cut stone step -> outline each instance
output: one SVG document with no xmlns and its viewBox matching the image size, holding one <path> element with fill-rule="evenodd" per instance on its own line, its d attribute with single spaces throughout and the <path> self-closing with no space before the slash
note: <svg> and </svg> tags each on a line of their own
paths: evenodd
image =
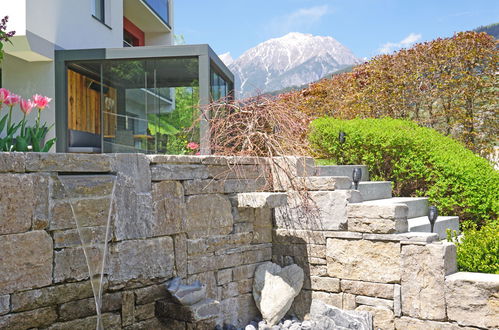
<svg viewBox="0 0 499 330">
<path fill-rule="evenodd" d="M 367 181 L 365 182 L 360 182 L 358 187 L 358 191 L 359 191 L 364 201 L 376 200 L 392 198 L 392 186 L 391 182 L 387 181 Z"/>
<path fill-rule="evenodd" d="M 387 204 L 399 203 L 406 204 L 409 209 L 408 214 L 408 218 L 415 218 L 420 217 L 427 216 L 428 212 L 428 197 L 393 197 L 387 199 L 371 200 L 362 203 L 373 205 L 372 204 L 376 205 Z"/>
<path fill-rule="evenodd" d="M 434 233 L 437 233 L 441 239 L 445 239 L 447 235 L 446 233 L 447 229 L 455 230 L 459 233 L 459 217 L 455 216 L 439 216 L 435 223 L 434 229 Z M 409 232 L 430 232 L 430 224 L 427 216 L 420 217 L 408 219 Z"/>
<path fill-rule="evenodd" d="M 362 176 L 361 181 L 369 181 L 369 176 L 368 167 L 365 165 L 325 165 L 321 166 L 316 166 L 316 176 L 346 176 L 352 179 L 353 169 L 359 166 L 362 170 Z"/>
<path fill-rule="evenodd" d="M 351 179 L 345 176 L 309 176 L 305 177 L 301 177 L 296 179 L 296 183 L 298 188 L 302 188 L 306 189 L 310 191 L 324 191 L 341 190 L 350 189 L 352 184 Z"/>
</svg>

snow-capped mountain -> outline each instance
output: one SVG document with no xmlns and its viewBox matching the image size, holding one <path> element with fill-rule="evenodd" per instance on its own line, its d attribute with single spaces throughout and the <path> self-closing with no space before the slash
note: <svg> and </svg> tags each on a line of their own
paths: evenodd
<svg viewBox="0 0 499 330">
<path fill-rule="evenodd" d="M 219 56 L 235 75 L 237 93 L 239 98 L 252 96 L 262 93 L 274 91 L 288 87 L 306 84 L 320 79 L 325 76 L 345 67 L 361 63 L 350 50 L 331 37 L 317 36 L 300 33 L 290 33 L 282 37 L 266 41 L 248 50 L 235 60 L 227 53 Z"/>
</svg>

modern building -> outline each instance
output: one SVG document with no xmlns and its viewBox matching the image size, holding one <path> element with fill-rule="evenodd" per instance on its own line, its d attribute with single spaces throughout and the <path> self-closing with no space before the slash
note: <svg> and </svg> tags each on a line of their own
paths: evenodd
<svg viewBox="0 0 499 330">
<path fill-rule="evenodd" d="M 134 152 L 179 154 L 193 151 L 185 148 L 189 142 L 201 143 L 201 153 L 209 153 L 207 121 L 199 117 L 199 107 L 217 98 L 229 95 L 233 88 L 233 75 L 208 45 L 174 45 L 174 0 L 0 0 L 2 12 L 9 16 L 8 29 L 17 31 L 10 44 L 5 45 L 5 55 L 2 65 L 2 86 L 24 97 L 29 97 L 36 92 L 54 98 L 49 109 L 42 112 L 42 120 L 56 125 L 47 138 L 57 137 L 56 152 Z"/>
</svg>

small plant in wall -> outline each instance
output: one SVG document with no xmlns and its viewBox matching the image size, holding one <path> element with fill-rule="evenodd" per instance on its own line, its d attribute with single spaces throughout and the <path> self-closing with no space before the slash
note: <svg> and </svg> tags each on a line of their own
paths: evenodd
<svg viewBox="0 0 499 330">
<path fill-rule="evenodd" d="M 27 151 L 44 152 L 48 152 L 55 142 L 55 139 L 45 140 L 47 134 L 54 125 L 47 126 L 46 123 L 41 124 L 40 116 L 41 112 L 46 108 L 51 100 L 50 98 L 36 94 L 30 99 L 24 99 L 4 88 L 0 88 L 0 151 L 18 151 L 23 152 Z M 19 122 L 12 122 L 12 115 L 14 107 L 18 105 L 23 115 L 23 119 Z M 31 113 L 34 108 L 38 108 L 35 126 L 27 126 L 27 116 Z M 8 107 L 8 113 L 1 117 L 1 112 L 4 106 Z"/>
<path fill-rule="evenodd" d="M 8 16 L 5 16 L 4 18 L 0 20 L 0 63 L 2 62 L 3 56 L 3 48 L 4 42 L 8 42 L 11 43 L 10 38 L 14 36 L 15 35 L 15 31 L 11 31 L 7 32 L 7 27 L 6 27 L 8 20 Z"/>
</svg>

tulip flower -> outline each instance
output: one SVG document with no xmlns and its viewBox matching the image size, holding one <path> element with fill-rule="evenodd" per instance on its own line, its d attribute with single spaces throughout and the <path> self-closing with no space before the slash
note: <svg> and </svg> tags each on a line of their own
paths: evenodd
<svg viewBox="0 0 499 330">
<path fill-rule="evenodd" d="M 187 144 L 187 148 L 192 150 L 196 150 L 199 149 L 199 144 L 198 144 L 194 142 L 190 142 Z"/>
<path fill-rule="evenodd" d="M 29 115 L 35 105 L 31 100 L 27 99 L 21 99 L 20 104 L 21 111 L 24 113 L 24 116 Z"/>
<path fill-rule="evenodd" d="M 13 93 L 10 93 L 6 99 L 4 100 L 4 104 L 6 104 L 8 106 L 12 107 L 20 102 L 21 98 L 21 97 Z"/>
<path fill-rule="evenodd" d="M 33 97 L 33 102 L 38 109 L 41 110 L 42 110 L 49 105 L 48 104 L 52 99 L 48 97 L 37 94 L 36 93 Z"/>
<path fill-rule="evenodd" d="M 5 101 L 9 96 L 10 95 L 10 91 L 4 88 L 0 88 L 0 107 L 2 106 Z"/>
</svg>

